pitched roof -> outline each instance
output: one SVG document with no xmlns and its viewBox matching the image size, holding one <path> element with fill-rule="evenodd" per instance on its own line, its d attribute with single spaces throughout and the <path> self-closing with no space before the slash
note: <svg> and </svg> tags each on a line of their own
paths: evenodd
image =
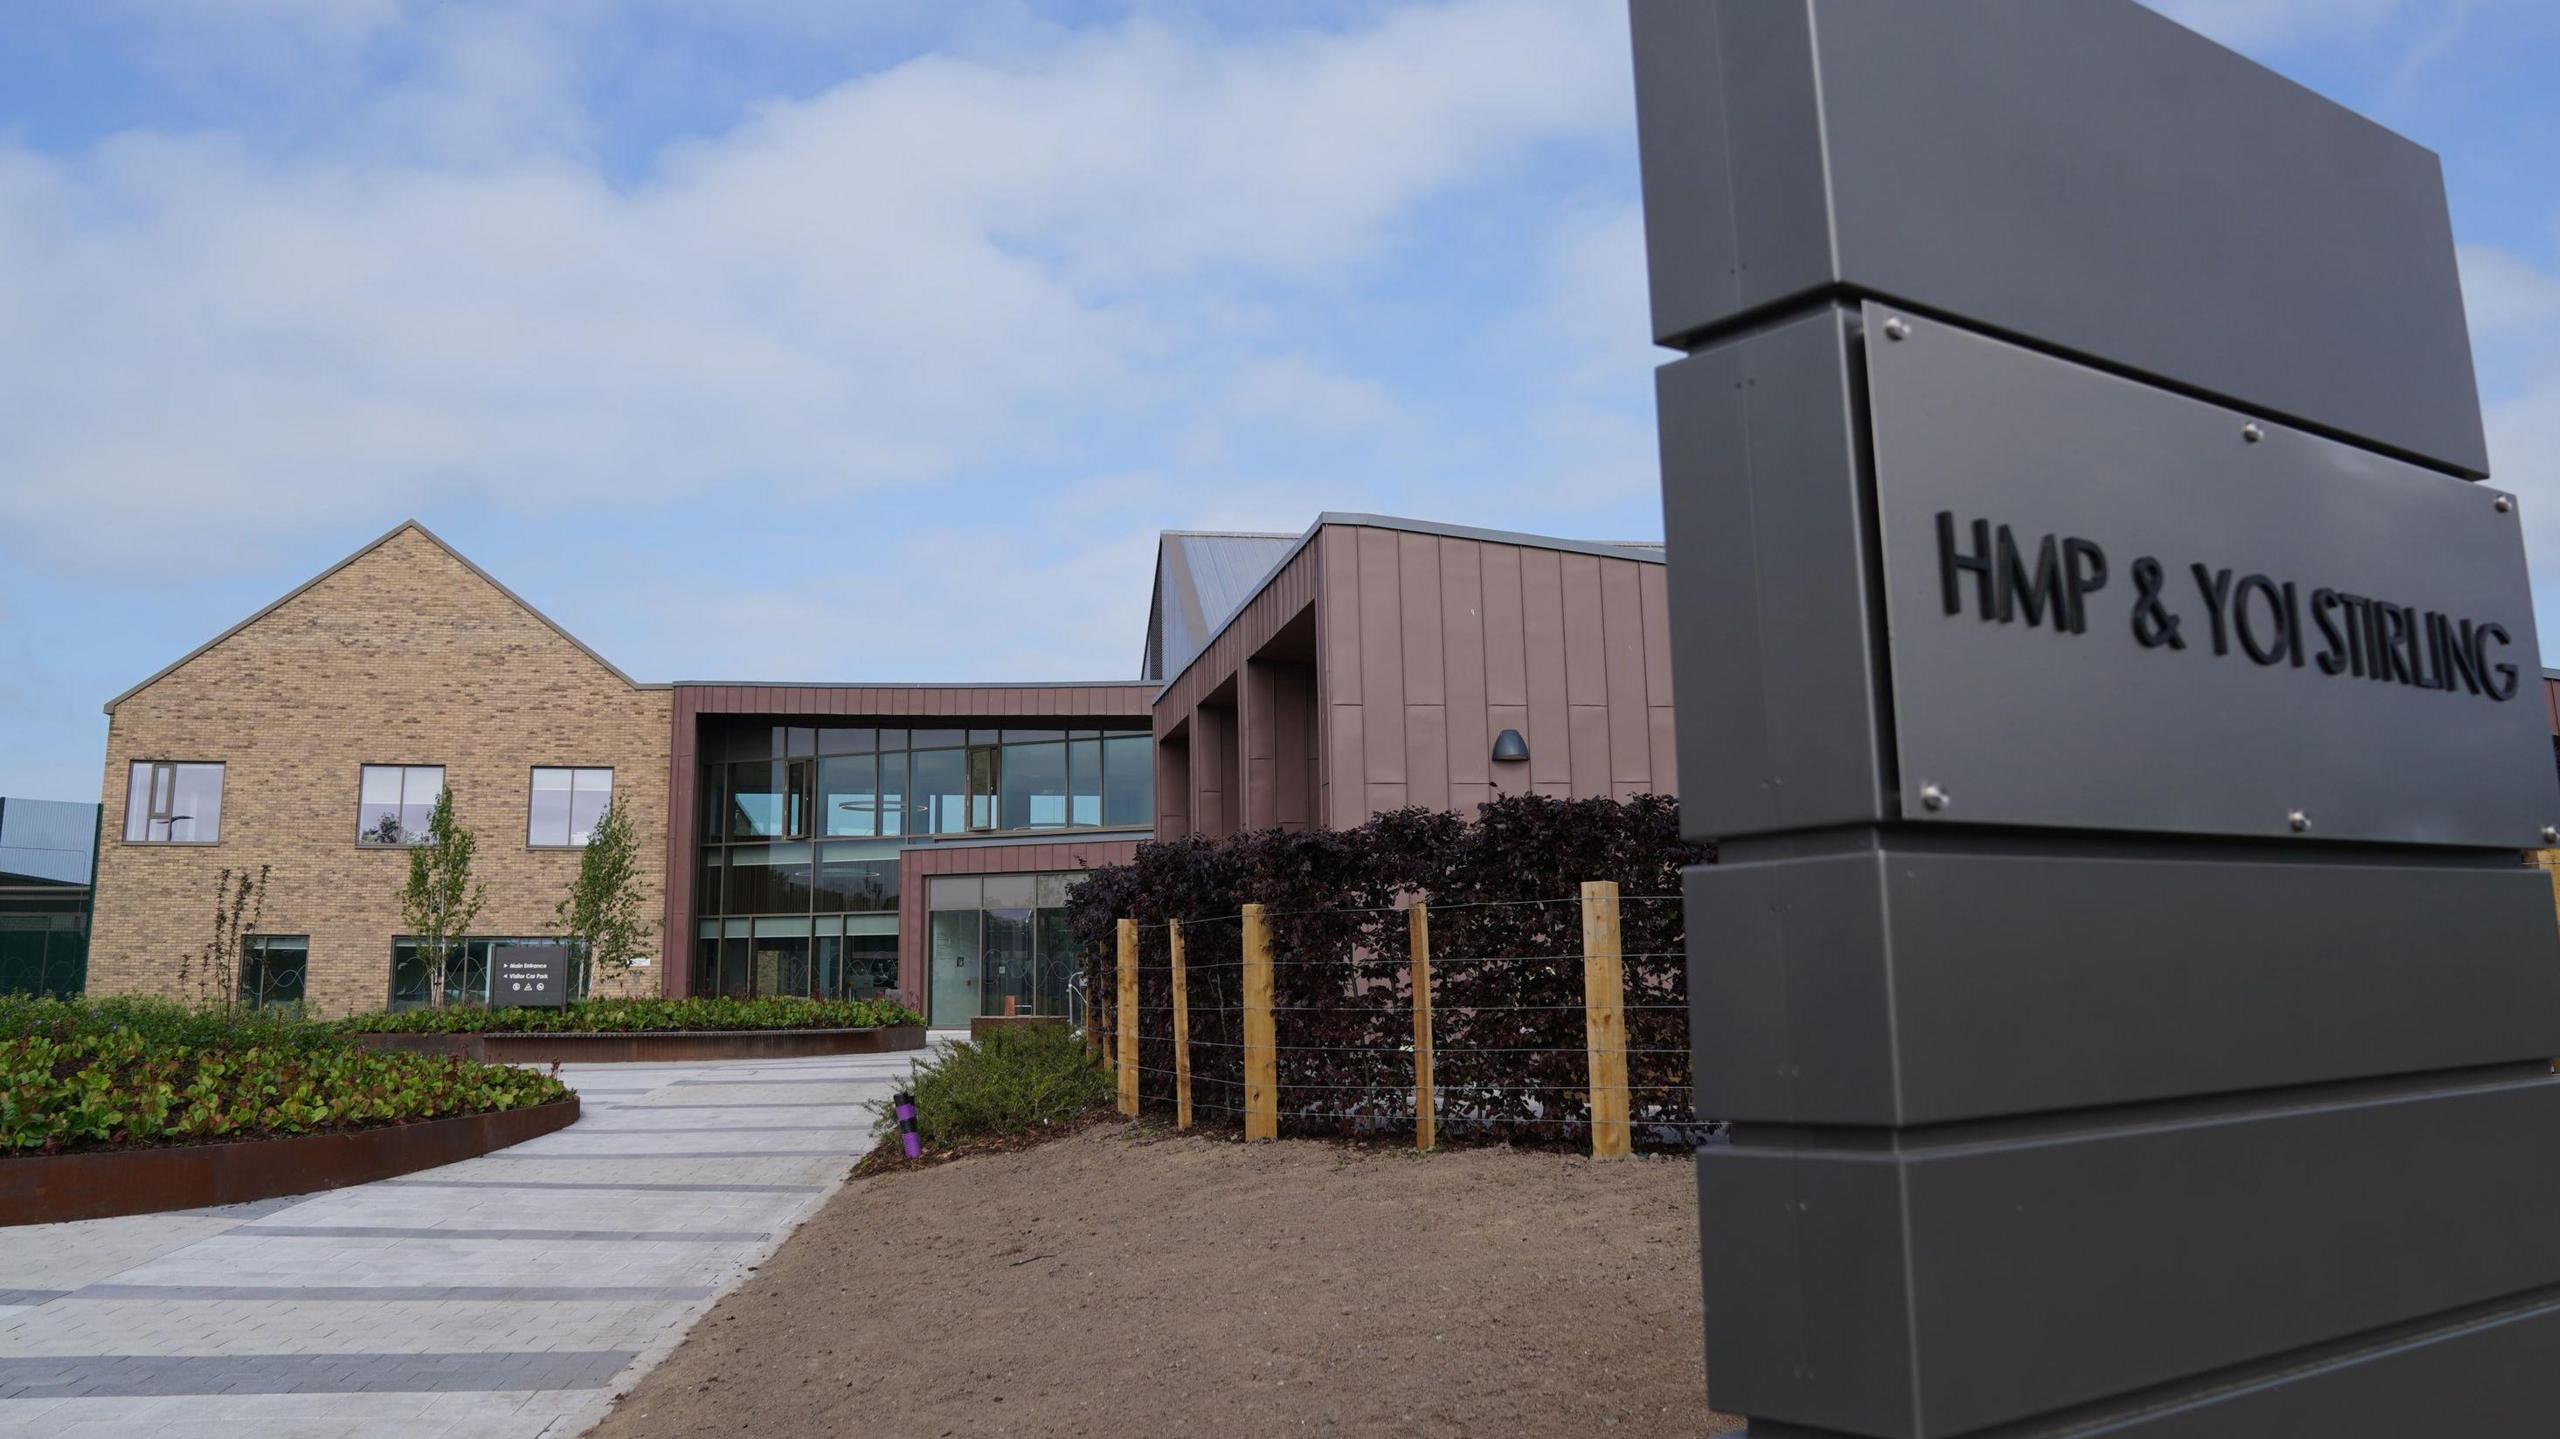
<svg viewBox="0 0 2560 1439">
<path fill-rule="evenodd" d="M 1251 532 L 1167 531 L 1161 533 L 1142 665 L 1145 678 L 1153 682 L 1180 671 L 1247 600 L 1279 561 L 1297 546 L 1299 535 Z"/>
<path fill-rule="evenodd" d="M 111 715 L 121 703 L 211 650 L 402 534 L 413 530 L 509 600 L 607 670 L 635 688 L 665 688 L 638 682 L 415 519 L 407 519 L 229 628 L 105 703 L 103 710 Z"/>
<path fill-rule="evenodd" d="M 1158 615 L 1162 609 L 1165 567 L 1160 549 L 1157 604 L 1150 615 L 1147 681 L 1157 684 L 1159 696 L 1277 574 L 1327 526 L 1371 528 L 1662 564 L 1667 562 L 1667 547 L 1663 541 L 1598 541 L 1531 534 L 1364 513 L 1323 511 L 1305 531 L 1297 536 L 1247 535 L 1222 537 L 1278 544 L 1261 552 L 1269 557 L 1261 572 L 1233 590 L 1233 599 L 1214 621 L 1203 626 L 1187 649 L 1177 655 L 1170 647 L 1158 650 Z M 1167 543 L 1188 532 L 1164 532 Z"/>
</svg>

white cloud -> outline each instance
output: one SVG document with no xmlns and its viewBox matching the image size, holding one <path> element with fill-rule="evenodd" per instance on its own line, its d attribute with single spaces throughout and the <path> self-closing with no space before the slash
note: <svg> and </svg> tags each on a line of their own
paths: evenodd
<svg viewBox="0 0 2560 1439">
<path fill-rule="evenodd" d="M 2560 276 L 2543 270 L 2520 256 L 2490 246 L 2470 245 L 2460 247 L 2459 258 L 2467 317 L 2474 340 L 2547 333 L 2560 324 Z"/>
<path fill-rule="evenodd" d="M 2363 32 L 2391 18 L 2402 9 L 2401 0 L 2145 0 L 2156 9 L 2227 46 L 2241 49 L 2278 45 L 2325 32 Z"/>
<path fill-rule="evenodd" d="M 2493 483 L 2517 493 L 2526 523 L 2528 557 L 2535 563 L 2539 635 L 2547 655 L 2560 645 L 2560 273 L 2507 251 L 2483 246 L 2465 246 L 2460 254 L 2467 318 L 2484 374 L 2496 374 L 2504 381 L 2483 396 Z"/>
<path fill-rule="evenodd" d="M 755 482 L 819 495 L 1005 465 L 1098 411 L 1138 409 L 1234 326 L 1253 326 L 1257 284 L 1331 285 L 1389 248 L 1418 205 L 1550 138 L 1604 132 L 1621 119 L 1626 76 L 1621 21 L 1578 0 L 1468 0 L 1394 14 L 1366 28 L 1226 43 L 1137 21 L 999 62 L 928 57 L 758 112 L 728 133 L 669 152 L 636 183 L 610 182 L 588 156 L 556 46 L 496 21 L 438 31 L 414 79 L 363 106 L 343 144 L 277 155 L 224 135 L 125 135 L 68 158 L 0 146 L 0 546 L 27 560 L 78 566 L 114 555 L 129 573 L 254 562 L 259 535 L 310 526 L 352 528 L 456 494 L 535 512 L 573 504 L 644 504 Z M 1267 396 L 1292 383 L 1333 423 L 1393 409 L 1364 382 L 1279 360 L 1258 375 Z"/>
</svg>

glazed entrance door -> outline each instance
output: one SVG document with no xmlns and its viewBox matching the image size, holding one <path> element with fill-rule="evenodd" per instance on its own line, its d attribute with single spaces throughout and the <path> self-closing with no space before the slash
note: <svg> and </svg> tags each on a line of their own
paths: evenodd
<svg viewBox="0 0 2560 1439">
<path fill-rule="evenodd" d="M 1008 1000 L 1012 1001 L 1021 1015 L 1037 1013 L 1034 986 L 1034 952 L 1033 911 L 1025 907 L 985 910 L 983 938 L 984 949 L 982 1014 L 1005 1015 Z"/>
<path fill-rule="evenodd" d="M 936 1027 L 963 1027 L 980 1012 L 981 972 L 980 912 L 972 910 L 934 912 L 930 918 L 929 969 L 929 1022 Z"/>
</svg>

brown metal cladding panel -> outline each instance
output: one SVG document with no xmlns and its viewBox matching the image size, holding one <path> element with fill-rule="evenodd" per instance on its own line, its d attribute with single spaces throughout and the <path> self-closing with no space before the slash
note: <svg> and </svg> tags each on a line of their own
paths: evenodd
<svg viewBox="0 0 2560 1439">
<path fill-rule="evenodd" d="M 2546 677 L 2543 687 L 2547 714 L 2552 732 L 2555 736 L 2560 736 L 2560 681 Z"/>
<path fill-rule="evenodd" d="M 1569 716 L 1571 773 L 1570 778 L 1571 792 L 1578 797 L 1609 795 L 1612 791 L 1609 760 L 1610 715 L 1606 705 L 1574 705 Z"/>
<path fill-rule="evenodd" d="M 1246 761 L 1247 779 L 1243 823 L 1247 829 L 1270 828 L 1278 823 L 1278 778 L 1276 760 L 1266 757 L 1255 757 Z"/>
<path fill-rule="evenodd" d="M 1640 787 L 1650 774 L 1641 590 L 1635 561 L 1602 561 L 1600 574 L 1606 639 L 1604 650 L 1607 700 L 1609 708 L 1610 779 L 1619 784 L 1634 783 Z"/>
<path fill-rule="evenodd" d="M 1478 546 L 1482 576 L 1486 683 L 1488 701 L 1495 705 L 1526 706 L 1529 701 L 1526 675 L 1527 655 L 1523 605 L 1522 551 L 1513 546 Z"/>
<path fill-rule="evenodd" d="M 1334 704 L 1327 707 L 1332 726 L 1327 775 L 1331 804 L 1328 824 L 1335 828 L 1349 828 L 1361 823 L 1365 816 L 1364 743 L 1364 706 L 1356 704 Z"/>
<path fill-rule="evenodd" d="M 1248 661 L 1239 674 L 1241 741 L 1244 755 L 1250 759 L 1269 759 L 1276 756 L 1274 727 L 1277 719 L 1276 666 L 1263 662 Z"/>
<path fill-rule="evenodd" d="M 1409 802 L 1407 788 L 1404 784 L 1386 783 L 1372 783 L 1367 786 L 1365 796 L 1367 808 L 1361 819 L 1405 807 Z"/>
<path fill-rule="evenodd" d="M 1593 555 L 1559 554 L 1564 613 L 1567 692 L 1568 703 L 1579 705 L 1605 704 L 1609 701 L 1605 652 L 1607 637 L 1600 572 L 1603 562 Z"/>
<path fill-rule="evenodd" d="M 1450 790 L 1447 711 L 1443 705 L 1407 705 L 1404 712 L 1408 757 L 1408 802 L 1428 808 L 1447 809 Z"/>
<path fill-rule="evenodd" d="M 1315 816 L 1313 789 L 1316 764 L 1313 717 L 1314 689 L 1311 667 L 1292 665 L 1275 670 L 1274 742 L 1275 774 L 1272 821 L 1286 828 L 1306 828 Z"/>
<path fill-rule="evenodd" d="M 1402 729 L 1404 701 L 1401 600 L 1396 536 L 1393 532 L 1365 529 L 1357 531 L 1362 602 L 1359 623 L 1363 707 L 1366 712 L 1365 778 L 1372 783 L 1402 783 L 1407 777 Z"/>
<path fill-rule="evenodd" d="M 1670 705 L 1648 707 L 1648 722 L 1650 737 L 1651 771 L 1649 778 L 1649 792 L 1675 796 L 1678 792 L 1675 711 Z"/>
<path fill-rule="evenodd" d="M 1562 573 L 1557 552 L 1528 549 L 1518 551 L 1521 571 L 1527 693 L 1530 721 L 1526 734 L 1531 750 L 1531 776 L 1534 783 L 1569 785 L 1573 777 L 1568 748 L 1567 646 Z"/>
<path fill-rule="evenodd" d="M 1322 578 L 1326 595 L 1319 612 L 1323 625 L 1324 684 L 1329 702 L 1337 705 L 1362 703 L 1360 571 L 1355 530 L 1327 526 L 1318 537 L 1325 556 Z M 1360 771 L 1335 771 L 1348 779 L 1357 781 Z"/>
<path fill-rule="evenodd" d="M 1461 783 L 1452 785 L 1449 807 L 1462 818 L 1474 818 L 1480 806 L 1489 801 L 1496 792 L 1490 784 L 1476 783 Z"/>
<path fill-rule="evenodd" d="M 927 933 L 922 859 L 925 852 L 911 848 L 900 851 L 900 902 L 899 985 L 910 1005 L 921 1008 L 925 1001 L 925 968 Z"/>
<path fill-rule="evenodd" d="M 1641 564 L 1635 567 L 1638 576 L 1644 633 L 1644 662 L 1648 705 L 1666 706 L 1674 703 L 1665 565 Z"/>
<path fill-rule="evenodd" d="M 1488 695 L 1486 690 L 1482 601 L 1482 546 L 1472 541 L 1445 539 L 1439 543 L 1450 766 L 1452 785 L 1485 783 L 1489 778 L 1491 731 L 1487 726 Z"/>
<path fill-rule="evenodd" d="M 1445 704 L 1447 700 L 1444 663 L 1445 623 L 1441 602 L 1440 545 L 1436 537 L 1419 534 L 1397 535 L 1397 554 L 1404 695 L 1406 705 Z"/>
</svg>

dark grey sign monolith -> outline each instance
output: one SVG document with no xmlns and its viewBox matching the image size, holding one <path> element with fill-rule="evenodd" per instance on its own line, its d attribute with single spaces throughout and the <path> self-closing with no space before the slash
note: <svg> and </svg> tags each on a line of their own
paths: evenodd
<svg viewBox="0 0 2560 1439">
<path fill-rule="evenodd" d="M 2127 0 L 1633 0 L 1655 338 L 1684 352 L 1658 379 L 1685 829 L 1722 852 L 1687 878 L 1699 1112 L 1733 1125 L 1699 1160 L 1710 1398 L 1767 1439 L 2226 1439 L 2545 1435 L 2560 1404 L 2560 1236 L 2544 1212 L 2560 1181 L 2560 946 L 2548 878 L 2518 862 L 2560 823 L 2518 509 L 2488 471 L 2439 166 L 2432 154 Z"/>
<path fill-rule="evenodd" d="M 491 977 L 491 1003 L 493 1007 L 566 1007 L 570 998 L 571 951 L 563 945 L 518 945 L 499 948 L 494 959 Z"/>
</svg>

